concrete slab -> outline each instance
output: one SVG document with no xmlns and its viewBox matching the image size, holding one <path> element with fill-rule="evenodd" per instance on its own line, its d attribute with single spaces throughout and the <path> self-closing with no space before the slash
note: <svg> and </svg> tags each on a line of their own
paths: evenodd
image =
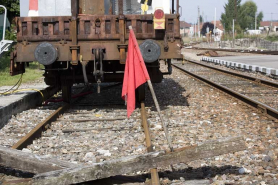
<svg viewBox="0 0 278 185">
<path fill-rule="evenodd" d="M 254 65 L 262 66 L 270 68 L 278 69 L 278 56 L 276 55 L 260 55 L 256 56 L 237 56 L 219 57 L 214 57 L 214 58 L 222 60 L 231 61 L 239 63 L 243 63 L 247 64 Z"/>
<path fill-rule="evenodd" d="M 13 115 L 34 107 L 41 104 L 43 100 L 43 99 L 40 93 L 36 91 L 28 90 L 29 91 L 25 91 L 12 94 L 3 96 L 0 96 L 0 129 L 3 127 L 12 116 Z M 40 84 L 24 85 L 19 88 L 22 89 L 35 89 L 40 90 L 43 94 L 45 98 L 48 98 L 54 94 L 59 89 L 55 88 L 57 89 L 50 88 L 43 83 Z M 0 88 L 0 92 L 2 93 L 10 89 L 12 87 L 4 86 Z"/>
<path fill-rule="evenodd" d="M 219 57 L 215 57 L 211 58 L 211 57 L 202 58 L 203 61 L 211 61 L 222 65 L 226 65 L 228 67 L 232 67 L 236 69 L 241 69 L 253 71 L 258 72 L 260 72 L 266 75 L 269 75 L 274 77 L 277 78 L 278 74 L 278 56 L 272 55 L 270 56 L 239 56 Z"/>
</svg>

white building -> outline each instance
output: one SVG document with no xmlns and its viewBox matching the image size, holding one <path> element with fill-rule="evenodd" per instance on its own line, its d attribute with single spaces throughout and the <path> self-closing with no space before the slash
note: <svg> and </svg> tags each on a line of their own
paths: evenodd
<svg viewBox="0 0 278 185">
<path fill-rule="evenodd" d="M 250 35 L 260 35 L 262 32 L 260 29 L 258 30 L 247 30 L 247 33 Z"/>
</svg>

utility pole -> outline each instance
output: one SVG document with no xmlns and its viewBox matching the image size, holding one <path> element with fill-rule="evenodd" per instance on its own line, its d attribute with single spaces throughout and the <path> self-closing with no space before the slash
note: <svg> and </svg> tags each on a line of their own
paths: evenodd
<svg viewBox="0 0 278 185">
<path fill-rule="evenodd" d="M 215 40 L 216 30 L 216 9 L 215 7 L 215 11 L 214 24 L 214 38 Z"/>
<path fill-rule="evenodd" d="M 193 31 L 194 29 L 193 34 L 193 36 L 196 41 L 196 26 L 194 22 L 193 26 Z"/>
<path fill-rule="evenodd" d="M 198 33 L 197 26 L 197 22 L 195 25 L 195 35 L 196 33 L 195 38 L 197 42 Z"/>
<path fill-rule="evenodd" d="M 235 10 L 235 18 L 237 21 L 237 0 L 234 0 Z"/>
<path fill-rule="evenodd" d="M 184 32 L 184 38 L 185 36 L 185 24 L 183 28 Z M 185 17 L 183 21 L 184 21 L 184 25 L 185 23 Z"/>
<path fill-rule="evenodd" d="M 271 13 L 271 20 L 270 33 L 272 30 L 273 22 L 273 18 L 272 20 L 273 16 L 272 17 L 273 13 Z"/>
<path fill-rule="evenodd" d="M 257 16 L 255 12 L 255 30 L 257 30 Z"/>
<path fill-rule="evenodd" d="M 233 18 L 233 49 L 235 45 L 235 28 L 234 24 L 235 20 Z"/>
<path fill-rule="evenodd" d="M 200 39 L 200 7 L 198 5 L 198 36 Z"/>
</svg>

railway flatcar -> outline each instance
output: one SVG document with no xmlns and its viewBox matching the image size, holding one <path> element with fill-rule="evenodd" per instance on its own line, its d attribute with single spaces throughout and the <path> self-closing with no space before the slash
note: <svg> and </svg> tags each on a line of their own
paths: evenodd
<svg viewBox="0 0 278 185">
<path fill-rule="evenodd" d="M 29 62 L 38 61 L 41 65 L 44 72 L 45 84 L 52 86 L 61 86 L 64 101 L 69 102 L 71 97 L 71 88 L 73 84 L 80 83 L 91 83 L 122 82 L 123 80 L 128 44 L 129 28 L 131 25 L 135 33 L 152 82 L 157 83 L 161 82 L 164 75 L 171 73 L 171 59 L 181 59 L 180 47 L 181 45 L 179 14 L 179 0 L 91 0 L 21 0 L 21 16 L 16 18 L 17 38 L 17 43 L 14 51 L 11 55 L 10 73 L 12 76 L 24 73 L 26 67 Z M 160 70 L 160 60 L 164 60 L 166 65 L 168 65 L 169 72 L 163 74 Z M 25 7 L 29 4 L 29 10 Z"/>
</svg>

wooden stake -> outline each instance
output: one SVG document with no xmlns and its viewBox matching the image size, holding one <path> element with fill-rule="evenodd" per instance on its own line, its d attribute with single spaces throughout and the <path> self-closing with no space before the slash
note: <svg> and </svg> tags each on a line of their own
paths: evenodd
<svg viewBox="0 0 278 185">
<path fill-rule="evenodd" d="M 146 139 L 146 144 L 148 153 L 149 152 L 153 152 L 154 150 L 153 151 L 153 146 L 151 142 L 151 138 L 149 129 L 147 121 L 146 113 L 145 108 L 145 103 L 143 102 L 141 102 L 141 110 L 142 126 L 143 126 Z M 152 185 L 160 185 L 159 177 L 158 172 L 156 168 L 152 169 L 151 170 L 151 179 Z"/>
<path fill-rule="evenodd" d="M 168 129 L 167 126 L 164 121 L 162 117 L 162 116 L 159 104 L 158 103 L 154 90 L 152 84 L 150 80 L 147 81 L 147 82 L 152 95 L 152 97 L 153 99 L 158 113 L 164 130 L 166 139 L 167 139 L 168 145 L 170 149 L 170 151 L 173 151 L 173 148 L 171 138 L 168 133 Z M 169 119 L 167 118 L 168 120 L 169 123 Z M 166 115 L 164 116 L 168 117 Z"/>
</svg>

